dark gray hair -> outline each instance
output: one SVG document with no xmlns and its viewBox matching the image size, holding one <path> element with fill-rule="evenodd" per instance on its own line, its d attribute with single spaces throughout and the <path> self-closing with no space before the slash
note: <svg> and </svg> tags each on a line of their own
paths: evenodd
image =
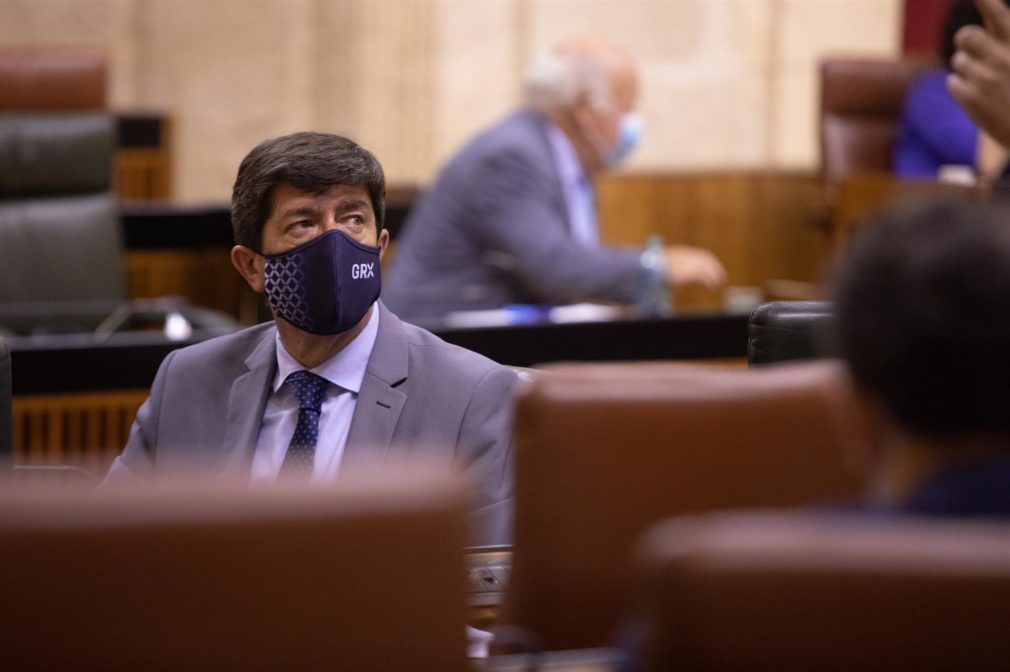
<svg viewBox="0 0 1010 672">
<path fill-rule="evenodd" d="M 336 185 L 361 185 L 367 187 L 375 217 L 377 231 L 381 231 L 384 223 L 385 185 L 383 168 L 370 152 L 348 139 L 337 135 L 311 132 L 301 132 L 265 141 L 249 152 L 240 164 L 232 195 L 231 212 L 233 235 L 236 243 L 261 252 L 263 227 L 271 214 L 273 189 L 284 182 L 309 193 L 320 193 Z"/>
<path fill-rule="evenodd" d="M 881 402 L 895 420 L 913 434 L 938 439 L 972 435 L 997 435 L 1010 437 L 1010 261 L 1010 211 L 1007 207 L 958 199 L 905 202 L 886 211 L 867 224 L 852 243 L 836 277 L 833 290 L 837 317 L 837 343 L 857 385 Z"/>
</svg>

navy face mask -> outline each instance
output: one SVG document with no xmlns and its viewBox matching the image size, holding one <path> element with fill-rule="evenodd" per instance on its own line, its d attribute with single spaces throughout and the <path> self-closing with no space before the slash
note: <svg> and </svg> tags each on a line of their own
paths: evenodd
<svg viewBox="0 0 1010 672">
<path fill-rule="evenodd" d="M 343 332 L 357 324 L 380 295 L 381 288 L 379 248 L 358 242 L 339 230 L 331 230 L 308 242 L 282 253 L 265 255 L 265 288 L 272 311 L 302 331 L 319 335 L 334 335 Z"/>
</svg>

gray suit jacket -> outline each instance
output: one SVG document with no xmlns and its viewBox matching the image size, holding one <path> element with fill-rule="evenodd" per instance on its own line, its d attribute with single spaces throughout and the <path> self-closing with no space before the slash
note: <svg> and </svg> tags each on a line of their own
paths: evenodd
<svg viewBox="0 0 1010 672">
<path fill-rule="evenodd" d="M 442 316 L 448 311 L 496 308 L 509 303 L 566 303 L 584 300 L 632 301 L 640 274 L 640 249 L 609 246 L 584 247 L 573 240 L 565 199 L 546 133 L 546 120 L 533 110 L 522 109 L 477 137 L 445 166 L 435 184 L 414 207 L 396 244 L 396 253 L 384 283 L 383 298 L 393 310 L 406 319 Z"/>
<path fill-rule="evenodd" d="M 513 372 L 477 354 L 449 344 L 426 331 L 404 323 L 379 302 L 380 318 L 378 333 L 354 411 L 341 468 L 345 470 L 363 464 L 418 454 L 449 463 L 467 473 L 478 488 L 473 517 L 475 544 L 507 543 L 510 539 L 512 486 L 510 445 L 512 396 L 517 379 Z M 274 324 L 263 324 L 172 352 L 162 363 L 147 400 L 139 410 L 126 447 L 110 469 L 105 484 L 150 480 L 165 475 L 196 473 L 248 479 L 263 414 L 277 366 Z"/>
</svg>

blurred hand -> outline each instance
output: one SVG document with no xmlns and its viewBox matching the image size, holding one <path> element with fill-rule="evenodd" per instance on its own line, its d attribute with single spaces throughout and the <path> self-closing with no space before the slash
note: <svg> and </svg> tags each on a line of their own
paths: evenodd
<svg viewBox="0 0 1010 672">
<path fill-rule="evenodd" d="M 674 287 L 692 284 L 699 284 L 711 289 L 716 289 L 726 282 L 726 271 L 718 259 L 710 252 L 704 249 L 686 246 L 668 246 L 665 251 L 665 256 L 668 284 Z"/>
<path fill-rule="evenodd" d="M 948 90 L 983 130 L 1004 147 L 1010 148 L 1010 10 L 1002 0 L 974 0 L 987 28 L 971 25 L 963 27 L 955 34 L 954 43 L 957 49 L 951 60 L 952 73 L 947 80 Z"/>
<path fill-rule="evenodd" d="M 998 177 L 1005 166 L 1008 158 L 1007 149 L 995 141 L 987 133 L 979 131 L 976 155 L 976 165 L 977 171 L 982 178 L 987 181 Z"/>
</svg>

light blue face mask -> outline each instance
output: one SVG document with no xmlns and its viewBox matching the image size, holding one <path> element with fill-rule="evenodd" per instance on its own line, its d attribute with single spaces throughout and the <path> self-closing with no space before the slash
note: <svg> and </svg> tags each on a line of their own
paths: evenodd
<svg viewBox="0 0 1010 672">
<path fill-rule="evenodd" d="M 605 161 L 608 166 L 615 166 L 624 160 L 635 148 L 639 142 L 644 131 L 644 121 L 638 113 L 632 112 L 623 115 L 619 121 L 618 136 L 616 143 L 607 154 Z"/>
</svg>

